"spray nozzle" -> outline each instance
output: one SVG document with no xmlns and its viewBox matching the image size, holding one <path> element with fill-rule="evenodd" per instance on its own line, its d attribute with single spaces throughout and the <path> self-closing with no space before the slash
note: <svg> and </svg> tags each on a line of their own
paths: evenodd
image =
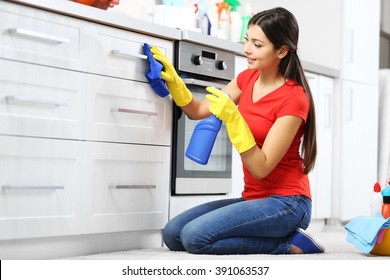
<svg viewBox="0 0 390 280">
<path fill-rule="evenodd" d="M 230 6 L 232 11 L 237 11 L 237 7 L 241 5 L 241 3 L 237 0 L 224 0 L 224 3 L 225 1 L 228 5 L 229 8 Z"/>
</svg>

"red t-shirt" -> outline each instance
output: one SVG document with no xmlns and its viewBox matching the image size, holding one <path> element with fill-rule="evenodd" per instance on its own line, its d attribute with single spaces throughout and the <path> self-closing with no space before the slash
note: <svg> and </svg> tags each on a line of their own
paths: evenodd
<svg viewBox="0 0 390 280">
<path fill-rule="evenodd" d="M 311 198 L 309 180 L 303 169 L 303 161 L 300 155 L 299 150 L 304 129 L 304 125 L 309 111 L 310 104 L 306 94 L 301 86 L 290 80 L 275 90 L 266 95 L 256 102 L 253 102 L 252 95 L 254 84 L 261 73 L 257 70 L 248 69 L 239 74 L 237 79 L 237 83 L 242 92 L 238 106 L 239 110 L 246 121 L 256 141 L 257 145 L 261 148 L 270 129 L 278 117 L 290 115 L 298 116 L 304 120 L 286 154 L 271 173 L 262 179 L 255 179 L 243 164 L 244 178 L 244 190 L 242 193 L 243 198 L 247 200 L 267 197 L 271 195 L 291 196 L 292 195 L 304 195 Z"/>
</svg>

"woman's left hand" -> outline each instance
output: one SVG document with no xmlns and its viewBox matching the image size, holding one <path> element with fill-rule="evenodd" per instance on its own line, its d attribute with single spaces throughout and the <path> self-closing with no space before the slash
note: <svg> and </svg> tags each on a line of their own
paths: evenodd
<svg viewBox="0 0 390 280">
<path fill-rule="evenodd" d="M 237 108 L 235 103 L 231 100 L 229 96 L 223 92 L 215 88 L 211 87 L 207 87 L 206 90 L 213 94 L 207 94 L 206 98 L 210 103 L 209 108 L 210 112 L 218 118 L 226 123 L 226 128 L 230 139 L 232 143 L 240 154 L 250 149 L 256 145 L 254 138 L 245 120 Z"/>
<path fill-rule="evenodd" d="M 216 116 L 216 117 L 225 122 L 228 122 L 229 119 L 237 109 L 236 104 L 230 99 L 229 95 L 220 90 L 217 89 L 213 87 L 207 87 L 206 90 L 212 94 L 206 94 L 206 98 L 210 103 L 209 108 L 210 112 Z"/>
</svg>

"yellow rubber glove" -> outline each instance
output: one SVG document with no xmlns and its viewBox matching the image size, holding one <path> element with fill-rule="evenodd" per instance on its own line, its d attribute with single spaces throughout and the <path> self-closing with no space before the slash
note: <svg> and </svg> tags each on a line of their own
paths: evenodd
<svg viewBox="0 0 390 280">
<path fill-rule="evenodd" d="M 246 122 L 237 108 L 235 103 L 230 99 L 228 95 L 217 89 L 213 87 L 207 87 L 206 90 L 211 93 L 206 95 L 206 99 L 210 102 L 209 109 L 211 113 L 221 120 L 226 123 L 226 126 L 229 138 L 239 153 L 243 153 L 256 145 L 253 135 L 250 130 Z"/>
<path fill-rule="evenodd" d="M 166 57 L 156 46 L 151 46 L 150 50 L 154 58 L 162 64 L 164 68 L 161 74 L 162 79 L 166 82 L 167 86 L 174 101 L 178 106 L 183 106 L 187 105 L 191 102 L 192 98 L 192 93 L 188 89 L 181 78 L 178 75 L 174 67 L 170 61 Z"/>
</svg>

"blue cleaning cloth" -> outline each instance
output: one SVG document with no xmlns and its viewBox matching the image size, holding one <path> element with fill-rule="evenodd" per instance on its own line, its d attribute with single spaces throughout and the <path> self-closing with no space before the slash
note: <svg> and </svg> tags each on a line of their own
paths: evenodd
<svg viewBox="0 0 390 280">
<path fill-rule="evenodd" d="M 164 97 L 168 95 L 170 93 L 165 83 L 162 79 L 161 74 L 161 70 L 163 69 L 163 65 L 159 62 L 153 58 L 153 54 L 150 51 L 150 47 L 151 46 L 146 43 L 144 43 L 143 49 L 148 59 L 150 67 L 150 70 L 146 72 L 145 76 L 153 89 L 160 97 Z"/>
<path fill-rule="evenodd" d="M 390 228 L 390 219 L 386 219 L 378 212 L 375 216 L 371 217 L 361 216 L 354 218 L 345 226 L 347 232 L 347 236 L 346 240 L 351 243 L 357 248 L 365 253 L 369 253 L 375 245 L 378 233 L 383 229 Z"/>
</svg>

